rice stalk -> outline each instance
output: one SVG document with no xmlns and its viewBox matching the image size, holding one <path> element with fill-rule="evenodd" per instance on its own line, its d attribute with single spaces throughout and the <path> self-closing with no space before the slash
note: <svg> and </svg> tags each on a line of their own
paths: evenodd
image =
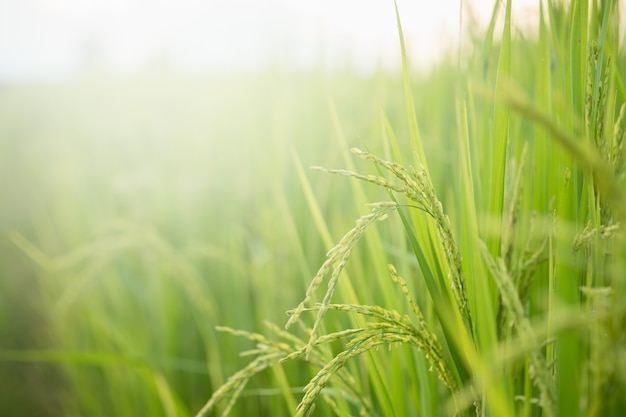
<svg viewBox="0 0 626 417">
<path fill-rule="evenodd" d="M 317 337 L 317 331 L 329 304 L 341 273 L 345 267 L 352 251 L 356 244 L 371 225 L 377 221 L 382 221 L 397 207 L 397 203 L 393 202 L 381 202 L 370 204 L 371 212 L 357 219 L 355 227 L 346 233 L 335 247 L 332 248 L 327 254 L 327 259 L 318 271 L 307 289 L 304 300 L 295 308 L 286 325 L 288 329 L 294 322 L 298 320 L 306 305 L 310 303 L 314 292 L 321 284 L 325 276 L 332 270 L 327 290 L 310 333 L 310 337 L 306 353 L 307 358 L 308 357 Z"/>
<path fill-rule="evenodd" d="M 502 230 L 501 248 L 500 252 L 508 268 L 511 269 L 516 231 L 520 209 L 520 205 L 524 183 L 523 179 L 528 143 L 524 142 L 521 156 L 518 164 L 512 189 L 506 223 Z"/>
<path fill-rule="evenodd" d="M 497 263 L 491 256 L 488 249 L 485 244 L 481 241 L 481 250 L 486 264 L 498 287 L 503 303 L 507 315 L 513 319 L 517 332 L 533 344 L 537 342 L 536 335 L 526 316 L 518 294 L 517 289 L 507 270 L 503 259 L 499 258 Z M 554 384 L 544 357 L 536 350 L 530 353 L 531 368 L 530 369 L 530 375 L 533 381 L 540 391 L 540 403 L 546 416 L 550 417 L 554 415 L 555 395 L 554 388 Z"/>
<path fill-rule="evenodd" d="M 583 248 L 589 248 L 590 245 L 595 242 L 598 236 L 601 240 L 609 240 L 619 236 L 620 224 L 602 225 L 595 227 L 590 220 L 583 230 L 575 235 L 572 245 L 573 250 L 577 251 Z"/>
<path fill-rule="evenodd" d="M 624 165 L 624 140 L 626 136 L 626 131 L 623 126 L 624 124 L 624 119 L 626 111 L 626 103 L 623 103 L 620 109 L 619 114 L 614 124 L 613 143 L 612 143 L 610 159 L 615 175 L 620 179 L 623 179 Z"/>
<path fill-rule="evenodd" d="M 534 212 L 531 218 L 528 237 L 524 249 L 515 269 L 512 273 L 517 283 L 518 292 L 521 303 L 525 305 L 529 296 L 529 291 L 532 284 L 534 275 L 538 266 L 548 260 L 548 256 L 545 254 L 550 238 L 554 236 L 554 231 L 549 229 L 537 247 L 533 251 L 530 247 L 532 239 L 535 233 L 536 217 Z"/>
<path fill-rule="evenodd" d="M 526 153 L 527 151 L 527 142 L 525 142 L 520 160 L 517 167 L 513 186 L 509 204 L 509 208 L 506 222 L 502 228 L 501 248 L 500 252 L 507 269 L 511 270 L 512 258 L 514 250 L 514 243 L 519 213 L 522 194 L 523 180 L 523 173 Z M 503 307 L 502 296 L 500 293 L 497 316 L 498 330 L 499 335 L 503 333 L 507 319 L 506 311 Z"/>
<path fill-rule="evenodd" d="M 310 415 L 316 399 L 322 390 L 328 383 L 331 377 L 341 369 L 348 360 L 364 353 L 381 345 L 399 343 L 406 343 L 419 345 L 420 341 L 411 334 L 399 332 L 395 331 L 393 325 L 391 329 L 384 325 L 380 325 L 370 328 L 362 329 L 357 337 L 350 341 L 345 350 L 338 354 L 323 368 L 318 373 L 305 388 L 305 394 L 301 402 L 298 407 L 296 416 L 298 417 Z"/>
<path fill-rule="evenodd" d="M 422 313 L 418 306 L 416 305 L 412 298 L 406 282 L 403 278 L 398 275 L 395 267 L 391 264 L 389 264 L 388 267 L 392 281 L 400 287 L 402 292 L 405 296 L 411 310 L 415 315 L 418 321 L 418 325 L 423 329 L 427 329 L 427 325 L 425 321 Z"/>
<path fill-rule="evenodd" d="M 211 412 L 217 404 L 224 400 L 228 400 L 227 404 L 220 415 L 224 417 L 228 415 L 246 385 L 253 376 L 258 373 L 271 366 L 273 361 L 281 357 L 279 351 L 264 355 L 260 355 L 243 368 L 228 378 L 228 380 L 214 392 L 209 400 L 196 415 L 196 417 L 205 416 Z"/>
<path fill-rule="evenodd" d="M 363 175 L 343 170 L 329 170 L 315 167 L 316 169 L 341 175 L 352 177 L 382 186 L 389 190 L 399 192 L 418 205 L 416 207 L 427 213 L 434 219 L 440 241 L 443 247 L 448 267 L 448 279 L 457 305 L 465 322 L 471 325 L 471 318 L 463 274 L 462 256 L 453 234 L 448 216 L 444 212 L 443 207 L 436 194 L 425 168 L 416 169 L 410 166 L 408 170 L 399 164 L 382 159 L 368 152 L 353 147 L 352 152 L 359 157 L 370 161 L 393 174 L 402 184 L 397 185 L 380 176 Z"/>
<path fill-rule="evenodd" d="M 593 147 L 586 142 L 577 140 L 559 127 L 547 116 L 541 112 L 521 93 L 510 84 L 506 90 L 498 93 L 496 99 L 501 101 L 514 110 L 527 117 L 546 130 L 556 142 L 564 148 L 584 170 L 592 174 L 596 187 L 613 212 L 618 222 L 626 219 L 626 195 L 613 171 L 607 165 L 602 155 Z"/>
<path fill-rule="evenodd" d="M 587 409 L 588 416 L 593 417 L 605 415 L 607 411 L 604 396 L 606 390 L 610 388 L 615 370 L 614 364 L 619 361 L 616 355 L 617 350 L 611 337 L 611 322 L 605 319 L 589 327 L 589 359 L 587 363 L 588 370 L 586 382 L 587 388 L 582 407 Z M 609 287 L 583 288 L 583 292 L 588 298 L 588 313 L 592 316 L 606 315 L 612 308 L 615 302 L 613 290 Z"/>
<path fill-rule="evenodd" d="M 257 356 L 244 367 L 228 378 L 226 382 L 213 393 L 208 401 L 196 415 L 197 417 L 209 415 L 217 405 L 227 400 L 227 402 L 220 415 L 227 416 L 242 393 L 249 380 L 255 375 L 279 362 L 296 359 L 301 359 L 306 351 L 307 344 L 292 334 L 281 329 L 273 323 L 266 322 L 268 328 L 286 342 L 272 340 L 261 334 L 229 328 L 217 325 L 216 330 L 245 338 L 256 343 L 257 347 L 240 353 L 240 356 Z M 360 408 L 365 412 L 372 407 L 355 389 L 357 383 L 348 372 L 337 372 L 337 384 L 343 392 L 347 393 L 355 404 L 359 404 Z M 360 330 L 349 329 L 344 331 L 332 333 L 321 336 L 316 340 L 316 344 L 327 343 L 349 337 L 360 332 Z M 326 365 L 329 360 L 316 350 L 305 360 L 309 363 L 320 368 Z"/>
<path fill-rule="evenodd" d="M 599 59 L 599 47 L 596 41 L 592 41 L 589 47 L 587 66 L 587 80 L 585 106 L 585 126 L 601 155 L 607 155 L 607 144 L 604 132 L 606 113 L 608 82 L 610 70 L 610 56 L 607 60 L 606 66 L 604 70 L 604 75 L 601 79 L 603 64 L 601 56 Z"/>
</svg>

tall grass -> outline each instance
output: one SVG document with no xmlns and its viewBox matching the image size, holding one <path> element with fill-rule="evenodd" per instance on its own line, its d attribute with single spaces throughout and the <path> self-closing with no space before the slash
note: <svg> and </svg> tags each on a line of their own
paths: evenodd
<svg viewBox="0 0 626 417">
<path fill-rule="evenodd" d="M 626 252 L 621 226 L 625 212 L 623 177 L 624 104 L 624 52 L 618 36 L 618 2 L 545 2 L 537 19 L 535 32 L 517 32 L 510 0 L 495 3 L 491 23 L 454 58 L 447 59 L 425 80 L 412 81 L 398 12 L 403 64 L 402 78 L 382 73 L 364 80 L 352 75 L 261 74 L 254 77 L 162 83 L 162 78 L 102 86 L 89 81 L 48 91 L 4 90 L 3 114 L 13 113 L 12 122 L 3 124 L 4 147 L 3 182 L 2 232 L 9 238 L 3 250 L 15 260 L 3 268 L 3 288 L 14 302 L 2 304 L 2 328 L 13 336 L 0 342 L 1 379 L 14 382 L 15 392 L 37 399 L 29 412 L 18 402 L 2 401 L 2 414 L 95 415 L 368 415 L 619 416 L 626 408 L 626 361 L 623 262 Z M 186 92 L 203 92 L 191 103 Z"/>
<path fill-rule="evenodd" d="M 623 292 L 624 242 L 620 231 L 626 206 L 623 183 L 624 96 L 621 67 L 611 63 L 624 60 L 617 36 L 619 25 L 617 3 L 575 1 L 570 5 L 542 4 L 536 34 L 514 37 L 510 1 L 496 3 L 484 45 L 476 44 L 467 70 L 459 75 L 456 96 L 456 142 L 447 151 L 456 169 L 446 173 L 445 199 L 439 196 L 436 180 L 418 127 L 399 17 L 398 21 L 404 64 L 404 87 L 411 153 L 403 154 L 396 134 L 383 112 L 385 159 L 356 148 L 352 152 L 375 165 L 375 173 L 360 174 L 349 162 L 348 169 L 318 169 L 373 184 L 388 191 L 388 201 L 376 202 L 328 252 L 326 260 L 312 280 L 301 303 L 289 313 L 288 328 L 312 313 L 311 321 L 301 327 L 302 336 L 276 331 L 274 342 L 264 336 L 222 329 L 258 342 L 251 354 L 271 367 L 271 359 L 304 361 L 320 369 L 305 387 L 295 414 L 308 417 L 322 400 L 338 415 L 466 415 L 529 416 L 620 415 L 626 408 L 620 393 L 626 389 Z M 374 224 L 396 214 L 407 238 L 393 249 L 396 256 L 377 256 L 376 243 L 368 243 L 375 251 L 367 262 L 353 251 L 370 230 L 380 243 Z M 198 415 L 206 415 L 228 397 L 227 414 L 255 369 L 247 367 L 216 392 Z M 358 288 L 382 283 L 390 289 L 397 283 L 396 296 L 387 297 L 388 290 L 380 290 L 383 303 L 370 304 L 371 296 L 358 297 Z M 390 278 L 381 272 L 387 259 L 398 261 L 399 267 L 389 264 Z M 380 352 L 379 346 L 400 347 L 397 352 Z M 409 274 L 413 289 L 396 271 Z M 503 19 L 502 33 L 494 33 L 499 18 Z M 359 201 L 363 194 L 358 184 L 353 195 Z M 316 295 L 326 278 L 327 289 Z M 348 269 L 355 262 L 358 276 Z M 335 311 L 348 317 L 338 320 Z"/>
<path fill-rule="evenodd" d="M 151 73 L 130 80 L 79 80 L 65 85 L 4 87 L 0 96 L 2 142 L 0 184 L 5 201 L 0 210 L 2 238 L 2 327 L 0 379 L 8 384 L 0 415 L 151 415 L 192 414 L 239 364 L 238 352 L 248 348 L 245 342 L 217 338 L 214 325 L 261 329 L 265 319 L 278 322 L 299 297 L 325 250 L 310 217 L 290 159 L 292 145 L 306 163 L 337 160 L 330 145 L 333 127 L 327 115 L 327 91 L 332 91 L 338 108 L 350 108 L 352 122 L 343 125 L 347 135 L 367 136 L 369 127 L 355 121 L 377 116 L 376 102 L 392 102 L 386 87 L 393 82 L 376 75 L 366 79 L 319 74 L 270 73 L 233 75 L 207 79 Z M 260 406 L 284 410 L 273 394 L 240 401 L 241 414 L 255 414 Z M 276 376 L 269 374 L 257 379 L 259 388 L 273 386 Z M 322 177 L 311 186 L 322 190 L 331 180 Z M 342 191 L 330 190 L 320 201 L 336 199 Z M 287 368 L 291 380 L 303 372 Z M 346 208 L 347 217 L 357 212 Z"/>
</svg>

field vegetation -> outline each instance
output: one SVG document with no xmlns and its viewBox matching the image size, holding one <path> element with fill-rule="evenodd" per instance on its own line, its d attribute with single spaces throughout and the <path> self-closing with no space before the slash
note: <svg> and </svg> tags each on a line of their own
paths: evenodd
<svg viewBox="0 0 626 417">
<path fill-rule="evenodd" d="M 415 74 L 407 58 L 398 11 L 401 72 L 376 71 L 366 76 L 348 67 L 340 71 L 291 71 L 277 67 L 254 73 L 186 77 L 156 68 L 132 78 L 112 79 L 92 74 L 64 83 L 0 87 L 0 243 L 3 256 L 0 265 L 0 415 L 84 416 L 286 416 L 617 416 L 626 412 L 626 269 L 624 159 L 626 128 L 626 60 L 618 1 L 544 1 L 532 29 L 519 30 L 509 1 L 496 2 L 488 28 L 466 26 L 466 44 L 458 51 L 442 51 L 443 60 L 427 74 Z"/>
</svg>

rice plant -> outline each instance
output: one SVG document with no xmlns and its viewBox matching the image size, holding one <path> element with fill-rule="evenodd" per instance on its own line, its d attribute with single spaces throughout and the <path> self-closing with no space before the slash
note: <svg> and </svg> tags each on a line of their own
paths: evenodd
<svg viewBox="0 0 626 417">
<path fill-rule="evenodd" d="M 370 212 L 361 216 L 330 251 L 309 285 L 302 302 L 288 313 L 287 329 L 299 325 L 300 336 L 271 326 L 275 338 L 223 328 L 219 329 L 255 341 L 254 360 L 214 393 L 199 415 L 209 415 L 216 409 L 226 416 L 251 377 L 261 370 L 287 361 L 302 360 L 318 370 L 300 394 L 295 416 L 314 416 L 317 403 L 326 402 L 326 411 L 341 415 L 618 416 L 626 410 L 626 401 L 620 393 L 626 391 L 626 309 L 622 302 L 626 288 L 623 273 L 626 250 L 622 230 L 626 207 L 623 180 L 623 146 L 625 127 L 624 55 L 619 34 L 619 3 L 612 1 L 541 2 L 535 33 L 515 36 L 510 1 L 496 2 L 484 42 L 475 43 L 467 65 L 457 69 L 455 137 L 444 151 L 453 162 L 449 172 L 433 169 L 418 125 L 399 15 L 396 7 L 404 67 L 403 75 L 410 153 L 382 112 L 384 158 L 356 147 L 351 153 L 373 165 L 374 173 L 316 167 L 317 171 L 338 175 L 382 188 L 388 200 L 370 203 Z M 357 244 L 381 222 L 396 219 L 406 237 L 394 253 L 402 268 L 388 263 L 388 277 L 380 275 L 378 267 L 360 268 L 358 278 L 345 271 L 353 260 Z M 357 301 L 354 288 L 375 282 L 398 290 L 390 303 L 372 305 Z M 344 302 L 335 302 L 337 288 L 343 288 Z M 495 33 L 497 19 L 503 19 L 502 33 Z M 396 352 L 381 351 L 380 346 L 397 347 Z M 406 387 L 401 393 L 390 389 L 399 385 Z M 327 278 L 326 291 L 316 294 Z M 436 185 L 445 184 L 443 195 Z"/>
<path fill-rule="evenodd" d="M 620 1 L 542 1 L 533 29 L 518 29 L 510 1 L 495 1 L 488 28 L 461 28 L 471 36 L 424 78 L 412 78 L 400 21 L 401 11 L 396 13 L 403 68 L 401 75 L 380 71 L 373 75 L 281 72 L 176 81 L 169 87 L 159 78 L 0 89 L 0 172 L 2 253 L 0 295 L 0 377 L 0 415 L 183 415 L 544 416 L 622 416 L 626 407 L 626 371 L 624 245 L 624 143 L 626 128 L 623 31 Z M 324 165 L 308 171 L 302 165 Z"/>
</svg>

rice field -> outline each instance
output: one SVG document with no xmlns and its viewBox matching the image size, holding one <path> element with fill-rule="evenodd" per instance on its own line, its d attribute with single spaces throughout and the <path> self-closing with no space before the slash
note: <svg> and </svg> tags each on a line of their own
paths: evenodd
<svg viewBox="0 0 626 417">
<path fill-rule="evenodd" d="M 462 50 L 442 52 L 446 57 L 427 75 L 414 72 L 404 50 L 400 9 L 398 17 L 402 72 L 291 71 L 277 67 L 258 72 L 186 77 L 161 67 L 130 78 L 112 78 L 94 74 L 59 83 L 0 86 L 0 224 L 2 258 L 0 288 L 0 415 L 54 416 L 288 416 L 621 416 L 626 410 L 626 281 L 623 276 L 626 247 L 621 226 L 626 216 L 624 169 L 626 55 L 618 1 L 544 2 L 533 29 L 520 31 L 509 1 L 496 2 L 488 28 L 470 27 Z"/>
</svg>

